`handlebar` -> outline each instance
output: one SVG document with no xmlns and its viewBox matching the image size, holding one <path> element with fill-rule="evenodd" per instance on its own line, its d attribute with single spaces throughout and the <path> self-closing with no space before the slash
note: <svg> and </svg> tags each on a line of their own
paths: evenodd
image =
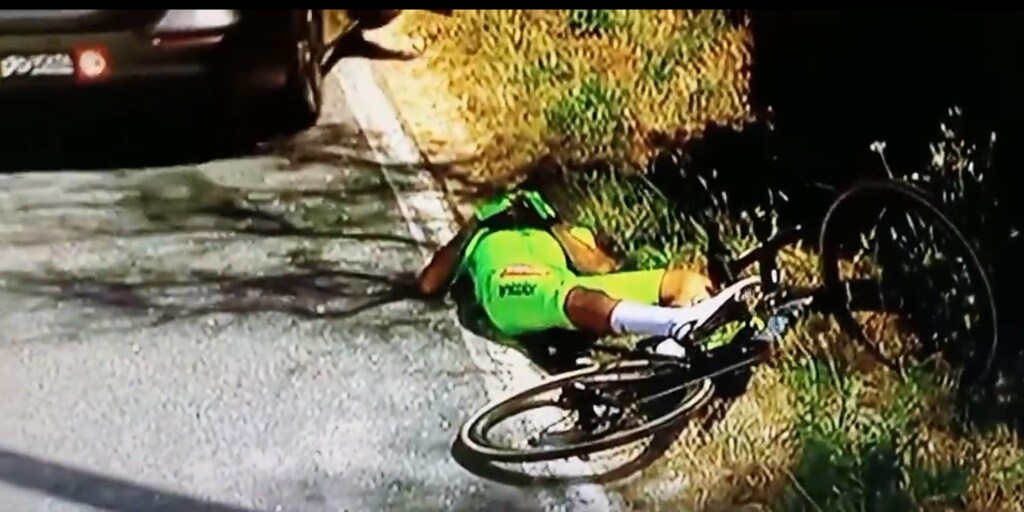
<svg viewBox="0 0 1024 512">
<path fill-rule="evenodd" d="M 767 236 L 764 232 L 760 234 L 754 233 L 762 243 L 735 258 L 721 239 L 719 226 L 713 225 L 707 228 L 708 245 L 706 254 L 709 276 L 716 288 L 736 281 L 736 275 L 754 263 L 758 263 L 764 292 L 776 291 L 780 283 L 780 278 L 776 256 L 783 247 L 801 240 L 804 236 L 804 228 L 800 226 L 781 231 L 772 236 Z"/>
</svg>

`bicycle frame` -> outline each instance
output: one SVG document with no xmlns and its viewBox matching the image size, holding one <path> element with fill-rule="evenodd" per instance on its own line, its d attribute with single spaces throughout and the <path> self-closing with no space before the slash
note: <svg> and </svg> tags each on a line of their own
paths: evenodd
<svg viewBox="0 0 1024 512">
<path fill-rule="evenodd" d="M 683 358 L 643 353 L 622 347 L 596 346 L 594 350 L 627 359 L 639 357 L 666 362 L 688 378 L 666 393 L 677 391 L 699 380 L 720 376 L 758 363 L 774 342 L 782 338 L 794 321 L 805 314 L 815 312 L 832 314 L 857 310 L 900 311 L 902 304 L 900 296 L 867 289 L 871 279 L 856 279 L 843 282 L 841 288 L 831 289 L 824 285 L 808 288 L 783 286 L 777 260 L 779 253 L 784 247 L 809 238 L 810 232 L 800 225 L 768 236 L 769 223 L 754 223 L 755 236 L 764 241 L 735 258 L 720 238 L 718 226 L 708 226 L 707 260 L 709 277 L 716 286 L 736 282 L 736 276 L 751 265 L 757 263 L 763 299 L 759 305 L 766 306 L 769 313 L 763 327 L 756 332 L 744 331 L 725 343 L 712 347 L 697 345 Z M 869 184 L 852 190 L 859 191 L 885 187 Z M 824 243 L 823 230 L 819 229 L 815 240 L 819 245 Z M 711 322 L 702 332 L 712 329 L 722 323 Z M 827 225 L 830 216 L 826 216 L 821 225 Z"/>
<path fill-rule="evenodd" d="M 972 274 L 978 274 L 995 324 L 994 304 L 990 283 L 972 248 L 960 232 L 925 196 L 902 184 L 890 182 L 868 182 L 840 195 L 821 222 L 815 237 L 801 226 L 771 234 L 774 224 L 765 216 L 757 216 L 753 228 L 759 245 L 734 257 L 719 237 L 718 226 L 708 226 L 707 264 L 710 279 L 723 290 L 699 312 L 701 327 L 689 336 L 698 341 L 684 357 L 659 355 L 643 348 L 587 343 L 575 357 L 604 353 L 615 357 L 616 361 L 582 367 L 574 358 L 575 370 L 483 409 L 459 431 L 462 444 L 496 460 L 533 462 L 591 453 L 647 436 L 702 407 L 718 391 L 727 399 L 744 392 L 754 366 L 773 356 L 775 344 L 807 313 L 825 313 L 839 320 L 840 328 L 850 330 L 841 319 L 857 322 L 851 313 L 864 310 L 901 312 L 902 304 L 889 302 L 890 298 L 900 299 L 877 288 L 875 279 L 846 279 L 839 275 L 841 258 L 845 256 L 846 224 L 834 221 L 836 210 L 862 212 L 850 198 L 872 198 L 886 207 L 890 204 L 907 206 L 926 215 L 954 238 L 954 243 L 966 250 Z M 517 408 L 542 393 L 561 390 L 560 408 L 577 410 L 585 434 L 600 420 L 641 416 L 641 424 L 598 434 L 578 445 L 556 449 L 554 454 L 533 452 L 516 453 L 518 449 L 497 447 L 482 437 L 495 422 L 523 410 Z M 819 250 L 823 271 L 821 285 L 805 288 L 785 286 L 777 262 L 781 249 L 798 241 L 809 241 Z M 744 322 L 742 329 L 720 344 L 706 335 L 726 322 Z M 975 379 L 980 381 L 991 362 L 997 335 L 996 330 L 981 356 L 985 356 L 984 368 L 978 367 Z M 756 262 L 759 275 L 736 279 Z M 694 401 L 666 399 L 681 392 L 689 397 L 692 389 Z M 750 302 L 746 294 L 753 289 L 759 292 Z M 615 407 L 594 408 L 603 402 Z M 664 336 L 648 339 L 661 342 Z"/>
<path fill-rule="evenodd" d="M 697 345 L 684 357 L 648 353 L 625 347 L 599 344 L 594 345 L 592 349 L 597 352 L 615 356 L 622 360 L 637 359 L 647 359 L 664 365 L 667 371 L 683 377 L 670 387 L 643 398 L 638 402 L 649 402 L 682 391 L 693 384 L 706 379 L 713 379 L 763 363 L 771 357 L 773 344 L 782 338 L 793 324 L 795 319 L 806 313 L 816 310 L 814 306 L 816 294 L 795 298 L 774 308 L 775 312 L 765 323 L 765 327 L 755 332 L 745 329 L 723 344 L 704 349 Z M 648 339 L 661 339 L 657 337 Z"/>
<path fill-rule="evenodd" d="M 687 378 L 677 384 L 657 394 L 644 398 L 651 400 L 679 391 L 700 380 L 718 377 L 758 364 L 770 357 L 772 345 L 785 335 L 796 319 L 807 313 L 828 311 L 831 298 L 824 287 L 799 288 L 783 286 L 777 260 L 778 254 L 785 247 L 807 238 L 808 231 L 799 225 L 768 237 L 761 243 L 736 257 L 732 256 L 719 237 L 717 227 L 708 228 L 708 270 L 711 280 L 718 286 L 737 281 L 735 276 L 756 262 L 761 283 L 762 305 L 771 311 L 760 330 L 756 331 L 746 328 L 725 343 L 712 347 L 706 347 L 696 344 L 685 358 L 640 352 L 632 348 L 600 344 L 596 344 L 591 348 L 595 351 L 626 360 L 640 358 L 659 361 Z M 722 324 L 713 322 L 703 332 L 713 329 Z M 657 336 L 645 340 L 661 340 Z"/>
</svg>

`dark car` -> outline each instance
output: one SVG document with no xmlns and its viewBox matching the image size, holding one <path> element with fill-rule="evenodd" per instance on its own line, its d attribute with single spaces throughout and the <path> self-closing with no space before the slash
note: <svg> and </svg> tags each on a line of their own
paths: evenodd
<svg viewBox="0 0 1024 512">
<path fill-rule="evenodd" d="M 25 106 L 51 107 L 55 99 L 68 108 L 95 106 L 101 96 L 115 101 L 103 103 L 103 108 L 131 111 L 141 106 L 162 108 L 193 114 L 192 107 L 208 107 L 215 111 L 236 113 L 239 120 L 266 122 L 276 131 L 298 131 L 315 123 L 321 111 L 323 72 L 321 61 L 325 52 L 322 10 L 54 10 L 0 10 L 0 101 Z"/>
</svg>

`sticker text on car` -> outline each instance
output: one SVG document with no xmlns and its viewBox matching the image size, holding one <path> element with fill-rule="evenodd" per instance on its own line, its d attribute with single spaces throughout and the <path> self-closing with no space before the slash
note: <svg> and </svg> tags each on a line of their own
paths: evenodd
<svg viewBox="0 0 1024 512">
<path fill-rule="evenodd" d="M 19 55 L 7 55 L 0 62 L 0 78 L 7 78 L 19 76 L 62 76 L 74 74 L 74 64 L 71 55 L 60 53 L 43 53 L 39 54 Z"/>
</svg>

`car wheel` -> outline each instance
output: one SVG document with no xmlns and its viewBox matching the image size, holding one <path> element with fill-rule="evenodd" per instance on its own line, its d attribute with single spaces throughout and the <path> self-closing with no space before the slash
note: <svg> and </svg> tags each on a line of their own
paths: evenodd
<svg viewBox="0 0 1024 512">
<path fill-rule="evenodd" d="M 279 113 L 276 120 L 284 131 L 290 133 L 301 131 L 315 125 L 321 113 L 322 105 L 323 74 L 319 63 L 323 52 L 323 28 L 322 17 L 319 10 L 306 10 L 305 15 L 305 37 L 298 38 L 295 44 L 293 60 L 286 84 L 278 96 Z"/>
</svg>

